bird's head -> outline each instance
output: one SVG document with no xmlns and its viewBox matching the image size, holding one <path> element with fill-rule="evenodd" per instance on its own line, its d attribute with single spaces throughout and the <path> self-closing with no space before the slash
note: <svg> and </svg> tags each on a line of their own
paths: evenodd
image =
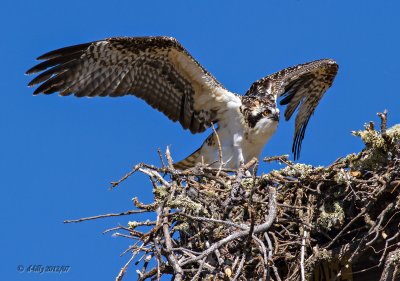
<svg viewBox="0 0 400 281">
<path fill-rule="evenodd" d="M 241 110 L 247 123 L 248 123 L 249 127 L 254 128 L 257 126 L 267 126 L 275 124 L 276 125 L 279 121 L 280 112 L 276 105 L 275 101 L 272 101 L 268 99 L 259 98 L 250 96 L 248 98 L 243 100 L 243 105 L 241 108 Z"/>
</svg>

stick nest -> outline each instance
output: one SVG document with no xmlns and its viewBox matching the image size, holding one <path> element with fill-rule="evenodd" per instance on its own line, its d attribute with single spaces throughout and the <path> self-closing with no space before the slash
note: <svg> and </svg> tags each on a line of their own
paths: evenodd
<svg viewBox="0 0 400 281">
<path fill-rule="evenodd" d="M 286 167 L 258 176 L 253 176 L 258 165 L 255 159 L 244 165 L 237 172 L 210 168 L 203 165 L 184 171 L 174 170 L 168 149 L 166 153 L 167 163 L 163 163 L 161 168 L 143 164 L 136 165 L 133 170 L 112 186 L 117 186 L 135 172 L 142 172 L 149 176 L 153 186 L 154 202 L 145 204 L 134 198 L 133 203 L 137 209 L 125 213 L 100 216 L 123 215 L 141 212 L 150 212 L 153 220 L 127 222 L 127 226 L 120 226 L 110 229 L 120 235 L 128 237 L 133 241 L 125 253 L 130 253 L 130 259 L 115 279 L 121 281 L 131 261 L 135 262 L 139 280 L 160 280 L 161 276 L 168 275 L 175 280 L 308 280 L 322 263 L 337 260 L 343 265 L 336 275 L 339 279 L 344 268 L 352 267 L 354 274 L 372 269 L 381 271 L 381 280 L 397 280 L 400 257 L 399 235 L 400 209 L 400 124 L 386 130 L 386 112 L 379 115 L 381 119 L 381 129 L 376 131 L 372 122 L 366 125 L 364 131 L 352 132 L 363 140 L 365 147 L 362 152 L 341 158 L 325 168 L 292 163 L 286 156 L 271 157 L 263 160 L 268 162 L 277 161 Z"/>
</svg>

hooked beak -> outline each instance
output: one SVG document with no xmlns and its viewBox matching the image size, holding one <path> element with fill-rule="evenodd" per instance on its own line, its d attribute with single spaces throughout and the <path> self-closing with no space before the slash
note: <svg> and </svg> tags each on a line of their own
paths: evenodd
<svg viewBox="0 0 400 281">
<path fill-rule="evenodd" d="M 274 121 L 278 122 L 280 118 L 280 113 L 278 112 L 276 112 L 274 113 L 268 118 Z"/>
</svg>

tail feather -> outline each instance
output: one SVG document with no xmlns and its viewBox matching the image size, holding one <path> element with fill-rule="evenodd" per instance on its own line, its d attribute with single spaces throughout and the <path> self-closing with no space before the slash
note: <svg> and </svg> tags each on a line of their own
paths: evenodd
<svg viewBox="0 0 400 281">
<path fill-rule="evenodd" d="M 183 170 L 194 167 L 197 163 L 199 163 L 201 159 L 200 160 L 201 155 L 200 150 L 201 152 L 201 147 L 184 159 L 178 162 L 173 164 L 174 168 L 179 170 Z"/>
</svg>

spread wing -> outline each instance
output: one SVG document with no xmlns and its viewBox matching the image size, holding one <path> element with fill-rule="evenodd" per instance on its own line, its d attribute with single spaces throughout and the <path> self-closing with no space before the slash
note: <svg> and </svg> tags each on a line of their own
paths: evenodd
<svg viewBox="0 0 400 281">
<path fill-rule="evenodd" d="M 287 68 L 259 80 L 252 84 L 246 95 L 256 95 L 263 96 L 272 95 L 274 101 L 281 97 L 280 105 L 287 105 L 285 112 L 285 119 L 288 121 L 298 107 L 298 113 L 295 122 L 295 131 L 292 149 L 295 159 L 298 159 L 300 152 L 302 142 L 308 122 L 323 95 L 332 84 L 337 73 L 338 69 L 338 65 L 334 60 L 328 59 L 323 59 Z"/>
<path fill-rule="evenodd" d="M 212 122 L 218 122 L 218 112 L 225 107 L 227 102 L 238 97 L 228 91 L 189 54 L 176 39 L 169 37 L 115 37 L 93 42 L 63 48 L 46 53 L 37 59 L 44 61 L 25 72 L 29 74 L 42 72 L 27 85 L 31 86 L 41 84 L 34 92 L 35 96 L 40 93 L 49 94 L 59 92 L 62 97 L 73 94 L 78 97 L 85 97 L 106 96 L 117 97 L 131 94 L 143 99 L 154 108 L 162 112 L 173 121 L 179 121 L 184 128 L 189 129 L 193 133 L 201 132 L 208 128 Z"/>
</svg>

